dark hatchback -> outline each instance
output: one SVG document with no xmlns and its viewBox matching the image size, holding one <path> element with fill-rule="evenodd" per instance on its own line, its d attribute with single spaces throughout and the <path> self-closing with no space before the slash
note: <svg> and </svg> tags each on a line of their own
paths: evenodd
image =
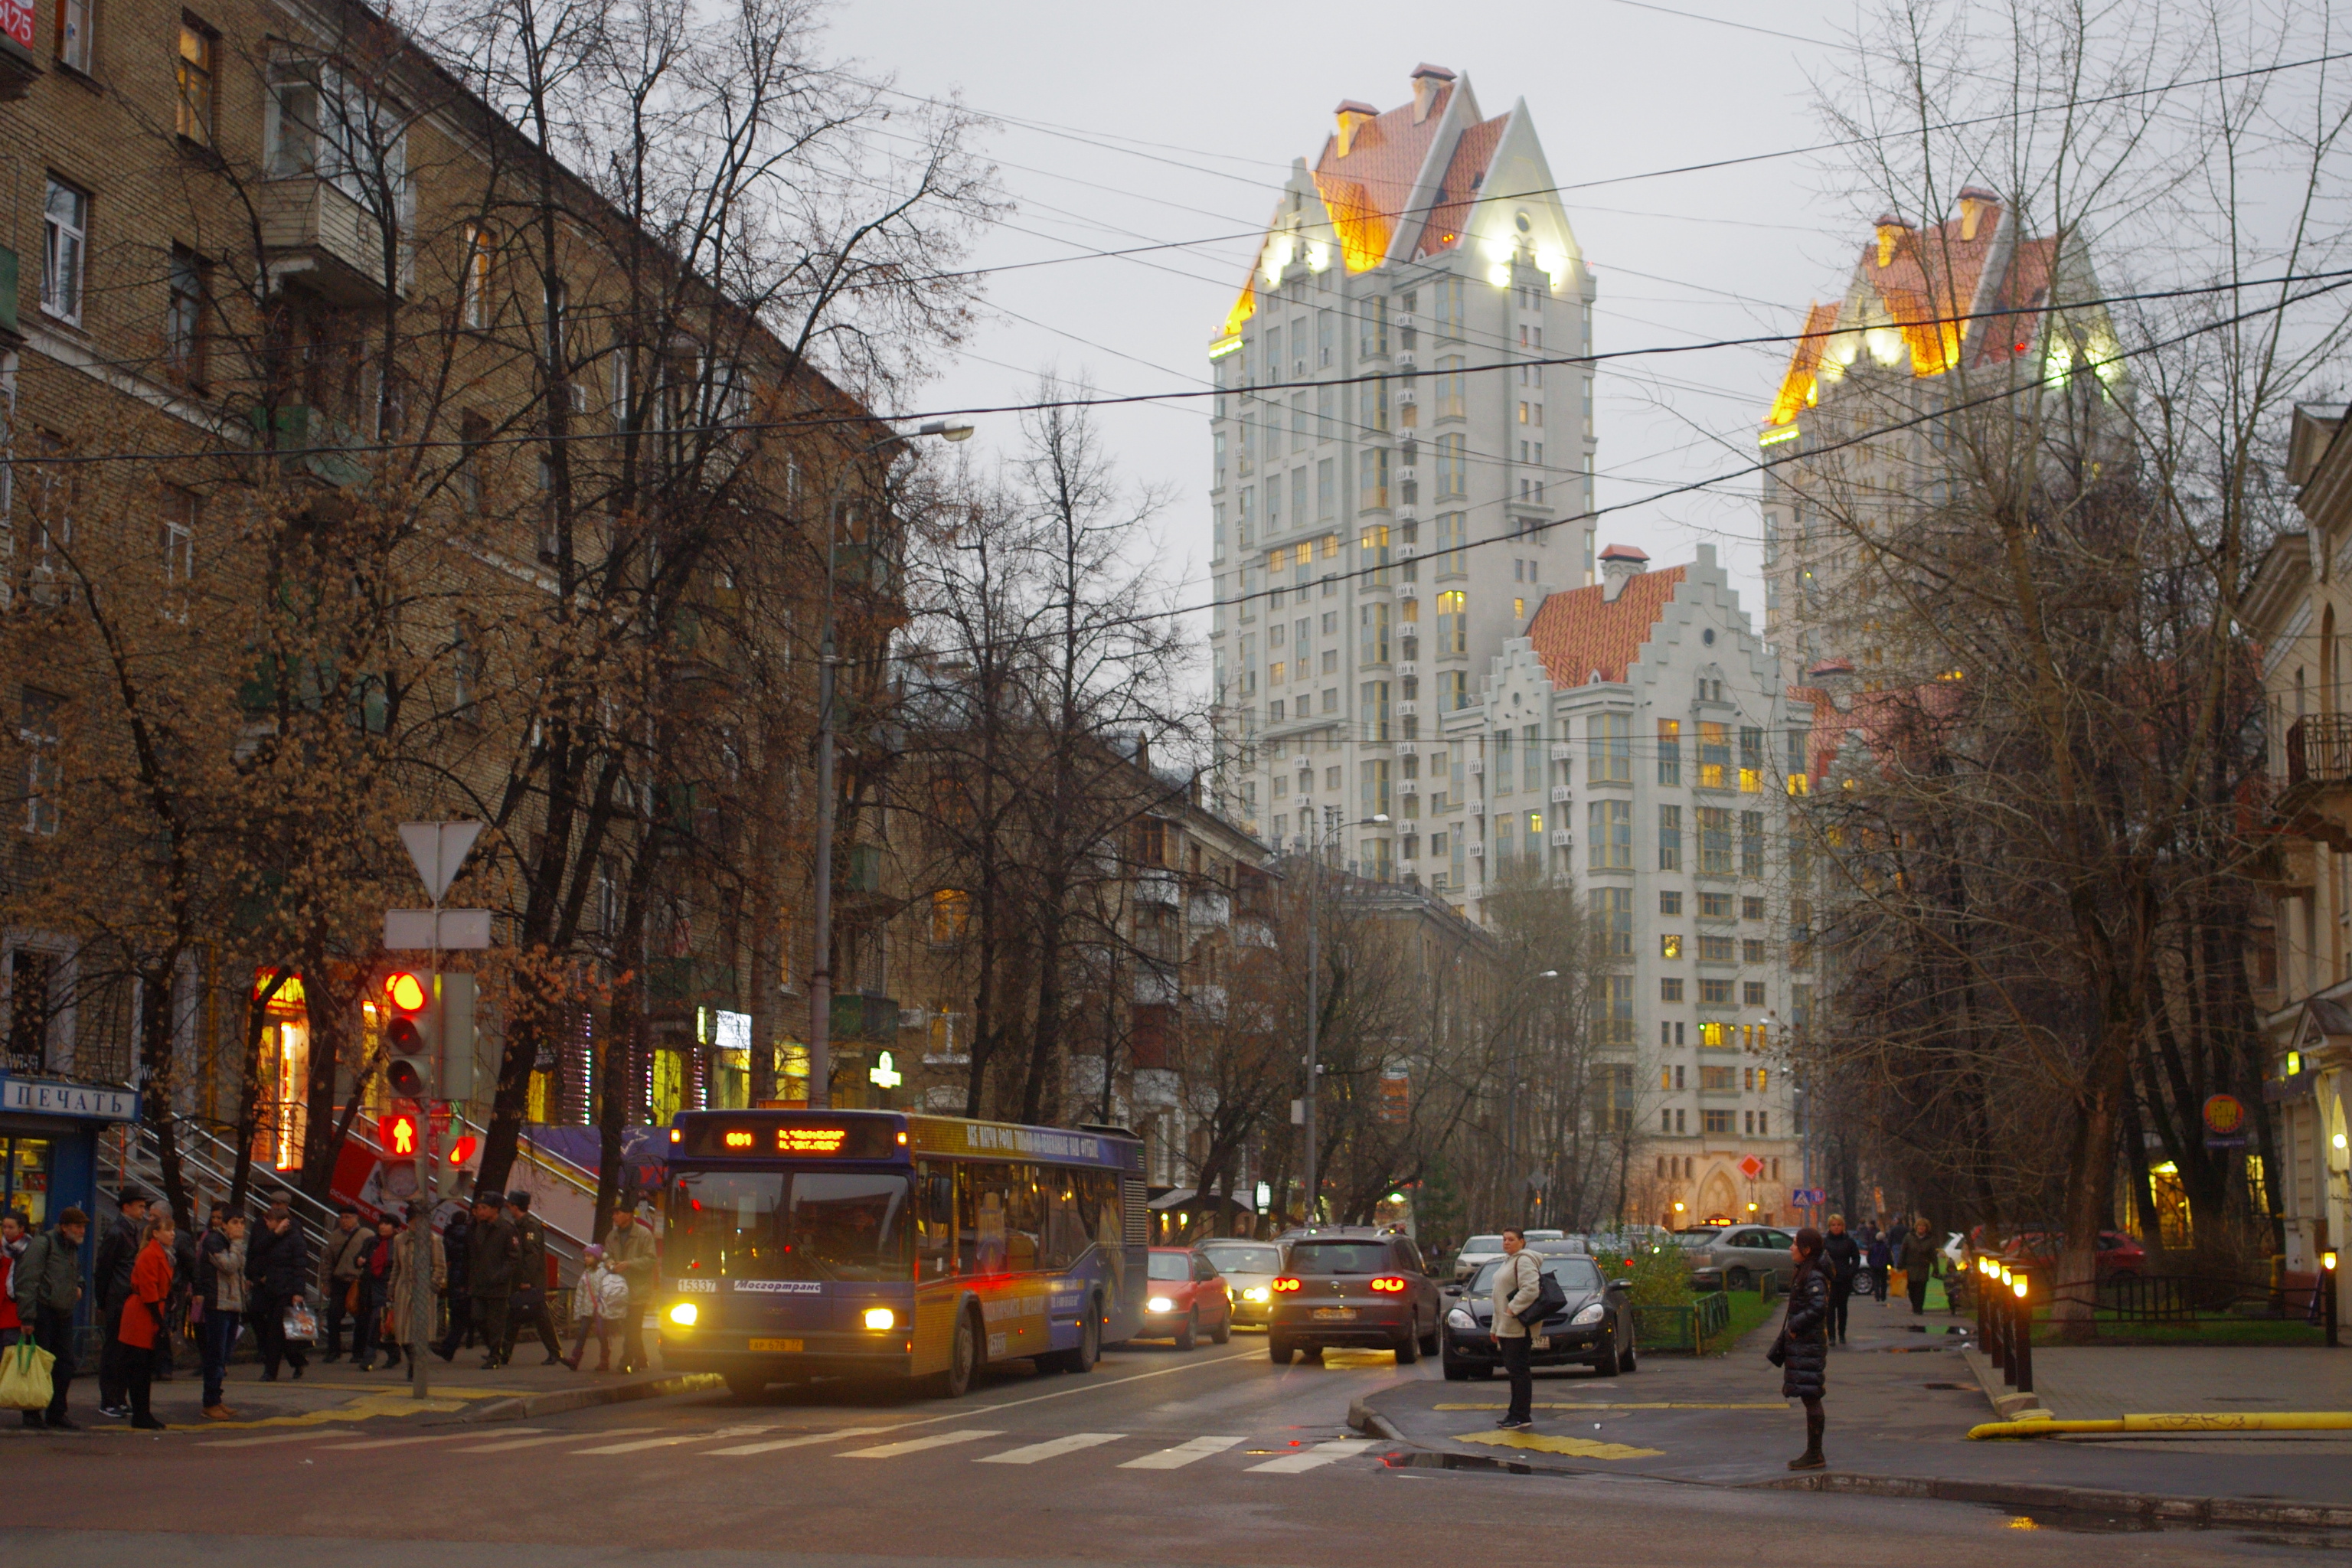
<svg viewBox="0 0 2352 1568">
<path fill-rule="evenodd" d="M 1295 1351 L 1318 1352 L 1328 1345 L 1393 1349 L 1399 1364 L 1410 1364 L 1436 1349 L 1444 1301 L 1410 1237 L 1365 1226 L 1318 1226 L 1286 1237 L 1286 1268 L 1273 1282 L 1269 1332 L 1269 1354 L 1276 1366 L 1287 1366 Z"/>
<path fill-rule="evenodd" d="M 1536 1328 L 1530 1363 L 1534 1368 L 1588 1364 L 1603 1378 L 1636 1370 L 1634 1321 L 1627 1281 L 1604 1281 L 1593 1258 L 1583 1255 L 1538 1254 L 1540 1268 L 1559 1281 L 1566 1300 L 1564 1307 Z M 1492 1284 L 1500 1260 L 1482 1266 L 1448 1310 L 1443 1340 L 1441 1366 L 1448 1381 L 1492 1377 L 1501 1364 L 1501 1352 L 1492 1333 Z"/>
</svg>

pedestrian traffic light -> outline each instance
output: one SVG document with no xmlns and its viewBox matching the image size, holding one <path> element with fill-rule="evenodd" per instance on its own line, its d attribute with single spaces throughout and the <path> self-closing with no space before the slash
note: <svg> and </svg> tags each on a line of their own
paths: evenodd
<svg viewBox="0 0 2352 1568">
<path fill-rule="evenodd" d="M 385 1116 L 379 1124 L 380 1141 L 383 1154 L 396 1158 L 415 1158 L 419 1149 L 420 1123 L 417 1115 L 407 1111 L 396 1111 Z"/>
<path fill-rule="evenodd" d="M 424 1102 L 436 1047 L 430 1013 L 430 976 L 406 972 L 394 972 L 383 982 L 385 1070 L 386 1081 L 394 1096 Z"/>
</svg>

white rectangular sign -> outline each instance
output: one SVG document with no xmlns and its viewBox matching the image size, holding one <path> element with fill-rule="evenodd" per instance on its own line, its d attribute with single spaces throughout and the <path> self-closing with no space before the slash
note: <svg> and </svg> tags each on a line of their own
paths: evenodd
<svg viewBox="0 0 2352 1568">
<path fill-rule="evenodd" d="M 467 951 L 487 949 L 490 944 L 491 910 L 476 909 L 449 909 L 437 911 L 439 925 L 437 942 L 435 925 L 436 911 L 430 910 L 392 910 L 385 911 L 383 945 L 393 951 Z"/>
<path fill-rule="evenodd" d="M 135 1091 L 0 1075 L 0 1110 L 117 1121 L 135 1121 L 139 1116 L 140 1095 Z"/>
</svg>

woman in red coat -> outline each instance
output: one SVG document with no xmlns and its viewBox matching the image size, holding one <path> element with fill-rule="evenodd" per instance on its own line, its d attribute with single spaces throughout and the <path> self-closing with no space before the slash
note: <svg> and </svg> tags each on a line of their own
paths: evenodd
<svg viewBox="0 0 2352 1568">
<path fill-rule="evenodd" d="M 165 1426 L 151 1415 L 150 1399 L 155 1348 L 163 1331 L 164 1316 L 174 1274 L 173 1249 L 176 1231 L 171 1212 L 164 1208 L 149 1218 L 131 1274 L 131 1294 L 123 1311 L 120 1334 L 121 1342 L 142 1352 L 130 1357 L 126 1381 L 131 1399 L 133 1428 L 162 1431 Z"/>
</svg>

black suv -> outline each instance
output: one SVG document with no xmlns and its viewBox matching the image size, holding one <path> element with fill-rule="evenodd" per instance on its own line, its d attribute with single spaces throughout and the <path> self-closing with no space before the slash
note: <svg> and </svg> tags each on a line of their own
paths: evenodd
<svg viewBox="0 0 2352 1568">
<path fill-rule="evenodd" d="M 1633 1316 L 1627 1280 L 1604 1280 L 1594 1259 L 1588 1256 L 1530 1246 L 1527 1251 L 1538 1258 L 1540 1269 L 1559 1280 L 1566 1300 L 1562 1309 L 1532 1330 L 1531 1367 L 1586 1365 L 1604 1378 L 1636 1370 L 1636 1354 Z M 1450 1381 L 1492 1377 L 1501 1363 L 1501 1352 L 1493 1333 L 1492 1280 L 1500 1260 L 1483 1265 L 1464 1288 L 1447 1315 L 1443 1354 L 1444 1375 Z"/>
<path fill-rule="evenodd" d="M 1393 1349 L 1400 1365 L 1437 1352 L 1444 1302 L 1412 1240 L 1403 1235 L 1366 1226 L 1330 1226 L 1294 1231 L 1283 1237 L 1286 1268 L 1273 1282 L 1268 1349 L 1274 1365 L 1287 1366 L 1297 1350 L 1317 1352 L 1328 1345 Z"/>
</svg>

